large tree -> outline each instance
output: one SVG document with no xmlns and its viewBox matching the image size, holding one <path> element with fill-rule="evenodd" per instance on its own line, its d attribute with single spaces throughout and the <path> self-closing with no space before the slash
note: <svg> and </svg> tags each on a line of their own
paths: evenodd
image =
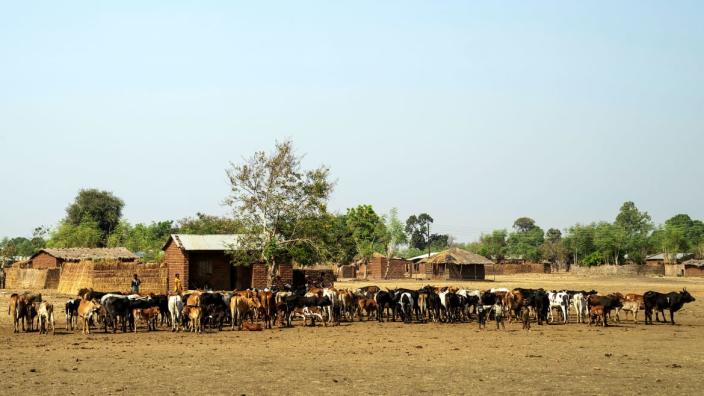
<svg viewBox="0 0 704 396">
<path fill-rule="evenodd" d="M 520 217 L 514 223 L 514 227 L 515 231 L 510 234 L 507 241 L 508 252 L 512 255 L 516 256 L 520 256 L 526 259 L 536 262 L 540 260 L 542 256 L 540 248 L 544 241 L 544 231 L 536 225 L 533 219 L 526 217 Z"/>
<path fill-rule="evenodd" d="M 355 208 L 348 208 L 346 216 L 346 222 L 356 246 L 357 258 L 367 264 L 375 252 L 381 252 L 385 250 L 386 240 L 388 234 L 382 218 L 376 214 L 371 205 L 360 205 Z"/>
<path fill-rule="evenodd" d="M 648 213 L 639 211 L 633 202 L 629 201 L 623 203 L 613 225 L 623 230 L 624 238 L 623 253 L 628 256 L 628 259 L 637 263 L 643 263 L 650 247 L 649 239 L 649 235 L 653 228 L 652 220 Z"/>
<path fill-rule="evenodd" d="M 327 202 L 333 190 L 333 183 L 329 180 L 329 171 L 326 166 L 304 171 L 301 162 L 302 156 L 296 155 L 291 141 L 277 142 L 273 152 L 258 151 L 251 157 L 238 164 L 234 164 L 226 171 L 231 187 L 231 192 L 225 202 L 232 207 L 235 219 L 243 225 L 242 237 L 238 241 L 237 246 L 231 246 L 235 264 L 248 263 L 253 259 L 260 260 L 267 265 L 269 282 L 278 274 L 278 265 L 281 260 L 291 260 L 292 254 L 303 245 L 314 250 L 321 248 L 325 241 L 315 234 L 306 234 L 310 229 L 305 223 L 325 214 Z"/>
<path fill-rule="evenodd" d="M 89 222 L 95 222 L 97 228 L 100 232 L 99 238 L 97 242 L 97 247 L 103 247 L 107 245 L 108 237 L 117 226 L 121 218 L 124 202 L 110 192 L 96 189 L 81 189 L 71 205 L 66 208 L 66 216 L 64 223 L 69 226 L 78 227 Z"/>
</svg>

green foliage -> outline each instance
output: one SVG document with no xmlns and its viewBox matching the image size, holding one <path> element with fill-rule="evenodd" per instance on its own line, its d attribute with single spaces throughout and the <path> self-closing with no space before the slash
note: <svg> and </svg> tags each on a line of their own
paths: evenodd
<svg viewBox="0 0 704 396">
<path fill-rule="evenodd" d="M 360 205 L 355 208 L 348 208 L 346 216 L 346 224 L 355 242 L 358 258 L 365 261 L 369 260 L 374 252 L 384 252 L 387 242 L 388 232 L 382 218 L 378 216 L 370 205 Z"/>
<path fill-rule="evenodd" d="M 231 192 L 226 201 L 232 208 L 237 222 L 242 225 L 241 237 L 238 246 L 230 251 L 235 264 L 250 263 L 254 255 L 268 265 L 270 278 L 275 274 L 278 261 L 301 255 L 302 249 L 318 252 L 325 250 L 325 239 L 317 232 L 313 232 L 310 225 L 325 220 L 327 202 L 335 184 L 329 180 L 329 170 L 325 167 L 308 170 L 303 170 L 301 164 L 302 157 L 295 154 L 291 140 L 276 144 L 275 150 L 269 154 L 261 150 L 240 164 L 232 164 L 227 173 L 230 182 Z"/>
<path fill-rule="evenodd" d="M 582 260 L 581 264 L 585 266 L 594 266 L 602 264 L 604 262 L 604 258 L 602 256 L 600 252 L 596 251 L 591 253 Z"/>
<path fill-rule="evenodd" d="M 513 225 L 513 228 L 518 232 L 527 232 L 535 228 L 536 228 L 535 222 L 536 221 L 531 218 L 527 217 L 521 217 L 517 219 L 516 219 Z"/>
<path fill-rule="evenodd" d="M 143 254 L 143 260 L 150 262 L 163 260 L 163 253 L 161 249 L 168 239 L 171 234 L 176 232 L 172 221 L 153 222 L 150 224 L 137 224 L 133 226 L 125 221 L 121 221 L 108 239 L 108 247 L 125 247 L 133 252 Z"/>
<path fill-rule="evenodd" d="M 387 242 L 386 253 L 386 257 L 393 257 L 398 253 L 399 246 L 406 243 L 408 239 L 404 229 L 404 226 L 398 217 L 398 211 L 396 208 L 392 208 L 388 216 L 384 218 L 385 230 L 386 234 L 383 239 Z"/>
<path fill-rule="evenodd" d="M 476 246 L 469 246 L 469 250 L 484 256 L 501 262 L 507 254 L 508 250 L 507 242 L 508 236 L 508 232 L 504 229 L 500 230 L 495 230 L 490 234 L 485 234 L 481 235 L 479 242 Z"/>
<path fill-rule="evenodd" d="M 116 197 L 110 192 L 93 189 L 81 189 L 73 202 L 66 210 L 66 217 L 63 222 L 68 226 L 81 227 L 82 224 L 95 223 L 100 234 L 96 245 L 100 247 L 106 246 L 108 237 L 118 225 L 122 215 L 122 210 L 125 204 L 121 199 Z"/>
<path fill-rule="evenodd" d="M 647 254 L 651 247 L 649 240 L 650 231 L 654 230 L 650 215 L 646 212 L 639 211 L 633 202 L 627 201 L 622 205 L 613 225 L 620 227 L 625 234 L 622 249 L 624 256 L 628 256 L 629 260 L 638 263 L 644 263 Z"/>
<path fill-rule="evenodd" d="M 103 231 L 100 228 L 98 222 L 94 220 L 89 216 L 84 216 L 78 226 L 65 220 L 59 224 L 58 228 L 50 233 L 50 238 L 47 243 L 47 247 L 60 248 L 83 247 L 93 248 L 102 246 Z"/>
<path fill-rule="evenodd" d="M 238 234 L 243 232 L 243 225 L 239 222 L 233 219 L 222 217 L 209 215 L 198 212 L 195 217 L 188 217 L 183 219 L 178 222 L 179 233 L 204 235 L 211 234 Z"/>
<path fill-rule="evenodd" d="M 619 264 L 624 251 L 627 245 L 627 232 L 620 224 L 612 224 L 605 222 L 601 222 L 596 225 L 594 236 L 594 244 L 604 262 L 608 264 Z"/>
<path fill-rule="evenodd" d="M 511 233 L 508 237 L 507 242 L 507 250 L 510 255 L 517 256 L 521 256 L 531 261 L 537 262 L 541 260 L 542 256 L 540 248 L 544 241 L 544 231 L 539 227 L 535 225 L 535 221 L 526 217 L 521 217 L 514 222 L 514 228 L 516 231 Z"/>
</svg>

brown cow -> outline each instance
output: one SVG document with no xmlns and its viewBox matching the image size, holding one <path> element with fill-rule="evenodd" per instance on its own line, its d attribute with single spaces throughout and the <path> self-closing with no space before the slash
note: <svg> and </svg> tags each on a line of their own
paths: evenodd
<svg viewBox="0 0 704 396">
<path fill-rule="evenodd" d="M 598 305 L 596 306 L 592 306 L 590 310 L 590 320 L 589 325 L 595 324 L 598 325 L 606 326 L 605 315 L 605 311 L 604 306 Z"/>
<path fill-rule="evenodd" d="M 22 325 L 22 331 L 25 331 L 26 304 L 24 299 L 20 298 L 20 295 L 13 293 L 10 298 L 8 309 L 8 315 L 12 315 L 13 325 L 13 332 L 18 333 L 20 330 L 20 321 Z"/>
<path fill-rule="evenodd" d="M 276 318 L 276 311 L 275 298 L 271 291 L 263 291 L 258 294 L 259 306 L 259 311 L 264 322 L 266 328 L 268 329 L 272 328 L 272 321 L 275 322 Z"/>
<path fill-rule="evenodd" d="M 367 317 L 367 321 L 371 319 L 373 313 L 375 316 L 377 313 L 377 304 L 375 300 L 370 298 L 360 298 L 357 300 L 358 314 L 359 320 L 362 321 L 362 312 L 366 312 L 365 313 Z"/>
<path fill-rule="evenodd" d="M 157 321 L 160 314 L 160 309 L 156 306 L 144 309 L 133 309 L 133 316 L 136 320 L 138 318 L 146 322 L 148 331 L 156 331 Z M 134 326 L 134 332 L 137 333 L 137 323 L 135 319 Z"/>
<path fill-rule="evenodd" d="M 93 316 L 100 310 L 101 306 L 96 300 L 81 300 L 78 309 L 78 315 L 82 320 L 82 334 L 90 334 L 90 328 L 89 323 Z"/>
<path fill-rule="evenodd" d="M 250 316 L 250 322 L 253 322 L 253 316 L 260 306 L 260 301 L 256 298 L 250 298 L 235 295 L 230 301 L 230 309 L 231 315 L 232 329 L 233 331 L 236 325 L 240 331 L 242 328 L 242 324 L 246 317 Z"/>
<path fill-rule="evenodd" d="M 183 310 L 183 316 L 189 319 L 189 323 L 191 332 L 202 333 L 202 324 L 201 326 L 202 311 L 201 307 L 194 306 L 190 306 L 186 305 Z"/>
</svg>

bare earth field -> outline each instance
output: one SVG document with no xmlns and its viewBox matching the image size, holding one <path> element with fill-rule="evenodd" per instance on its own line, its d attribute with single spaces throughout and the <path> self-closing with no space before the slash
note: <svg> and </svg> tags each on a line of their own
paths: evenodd
<svg viewBox="0 0 704 396">
<path fill-rule="evenodd" d="M 2 394 L 211 394 L 299 394 L 342 392 L 357 394 L 463 394 L 480 392 L 528 394 L 701 394 L 704 381 L 704 279 L 644 278 L 581 278 L 559 275 L 518 275 L 497 277 L 496 282 L 456 282 L 451 284 L 483 289 L 493 287 L 528 287 L 594 289 L 604 292 L 680 291 L 684 286 L 698 299 L 676 314 L 677 325 L 634 325 L 631 320 L 605 329 L 575 324 L 534 326 L 531 332 L 522 331 L 520 324 L 507 325 L 507 331 L 497 331 L 489 324 L 488 330 L 478 331 L 476 323 L 455 324 L 345 323 L 336 327 L 303 328 L 298 321 L 293 329 L 276 329 L 262 332 L 210 331 L 206 334 L 172 333 L 166 329 L 148 334 L 143 328 L 138 334 L 105 334 L 98 332 L 89 336 L 65 332 L 63 313 L 57 314 L 57 335 L 13 334 L 7 310 L 11 290 L 0 290 L 0 329 Z M 68 296 L 43 291 L 45 299 L 61 307 Z M 380 286 L 420 287 L 422 282 L 375 282 Z M 368 282 L 339 283 L 338 287 L 360 287 Z"/>
</svg>

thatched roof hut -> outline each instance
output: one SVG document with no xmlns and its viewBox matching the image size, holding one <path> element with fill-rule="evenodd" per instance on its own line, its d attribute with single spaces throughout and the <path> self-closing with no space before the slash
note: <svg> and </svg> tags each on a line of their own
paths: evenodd
<svg viewBox="0 0 704 396">
<path fill-rule="evenodd" d="M 458 248 L 452 248 L 436 254 L 420 261 L 420 264 L 424 265 L 426 269 L 426 273 L 435 279 L 485 279 L 485 265 L 493 264 L 492 261 L 480 255 Z"/>
</svg>

